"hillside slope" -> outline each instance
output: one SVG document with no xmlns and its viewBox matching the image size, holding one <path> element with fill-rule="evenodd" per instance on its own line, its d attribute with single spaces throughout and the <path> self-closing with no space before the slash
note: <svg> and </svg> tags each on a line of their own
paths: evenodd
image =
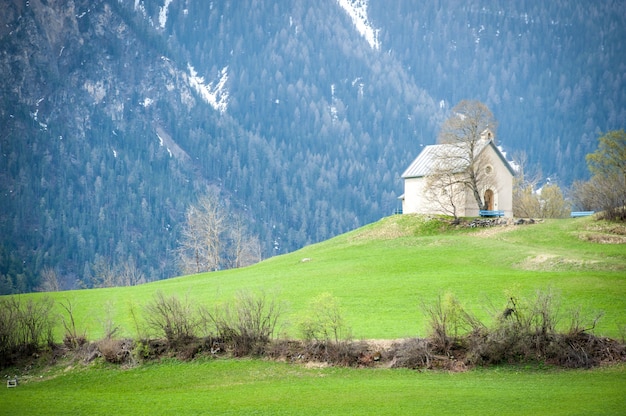
<svg viewBox="0 0 626 416">
<path fill-rule="evenodd" d="M 535 291 L 552 291 L 561 302 L 559 310 L 565 314 L 579 308 L 584 320 L 601 310 L 606 313 L 597 329 L 600 334 L 619 336 L 626 321 L 626 259 L 624 229 L 584 219 L 580 220 L 556 220 L 534 225 L 497 227 L 477 230 L 464 227 L 458 229 L 438 220 L 409 215 L 388 217 L 370 225 L 286 255 L 277 256 L 247 268 L 180 277 L 133 287 L 99 289 L 41 294 L 35 296 L 52 296 L 58 300 L 70 301 L 75 307 L 79 328 L 86 328 L 89 339 L 96 339 L 102 334 L 104 322 L 109 319 L 122 327 L 122 334 L 135 337 L 138 323 L 141 328 L 143 306 L 152 300 L 157 291 L 189 300 L 195 306 L 230 301 L 241 291 L 263 293 L 282 302 L 284 307 L 282 332 L 299 337 L 297 324 L 305 316 L 309 303 L 321 294 L 328 293 L 339 301 L 345 321 L 356 338 L 395 338 L 425 335 L 426 320 L 421 305 L 431 303 L 440 295 L 452 294 L 471 310 L 484 318 L 504 310 L 510 296 L 523 297 L 533 295 Z M 612 236 L 613 244 L 598 243 Z"/>
</svg>

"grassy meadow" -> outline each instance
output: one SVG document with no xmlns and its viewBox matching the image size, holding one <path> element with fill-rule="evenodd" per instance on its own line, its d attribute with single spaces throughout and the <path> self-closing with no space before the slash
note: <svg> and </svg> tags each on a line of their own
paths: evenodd
<svg viewBox="0 0 626 416">
<path fill-rule="evenodd" d="M 584 317 L 605 312 L 594 333 L 619 338 L 623 337 L 626 324 L 626 228 L 594 221 L 590 218 L 551 220 L 539 224 L 478 229 L 453 229 L 439 221 L 406 215 L 389 217 L 349 233 L 246 268 L 181 277 L 139 286 L 27 295 L 36 297 L 47 296 L 73 305 L 78 330 L 84 330 L 91 341 L 101 338 L 107 319 L 122 327 L 119 336 L 137 337 L 142 328 L 143 307 L 159 291 L 208 305 L 232 299 L 239 290 L 264 291 L 284 302 L 282 335 L 298 338 L 297 323 L 305 314 L 309 302 L 322 293 L 330 293 L 341 302 L 342 314 L 355 339 L 391 339 L 429 335 L 420 304 L 434 302 L 441 294 L 452 293 L 469 309 L 486 320 L 495 311 L 503 310 L 510 296 L 525 297 L 539 290 L 551 290 L 559 295 L 564 319 L 570 310 L 580 308 Z M 168 359 L 127 369 L 97 361 L 87 366 L 76 362 L 21 371 L 22 383 L 15 389 L 0 388 L 0 415 L 7 414 L 462 414 L 467 415 L 586 414 L 624 414 L 626 407 L 626 365 L 618 365 L 587 370 L 546 369 L 539 366 L 494 367 L 457 373 L 395 369 L 358 369 L 308 366 L 261 360 L 200 359 L 186 363 Z M 59 323 L 58 340 L 64 331 Z"/>
<path fill-rule="evenodd" d="M 506 368 L 482 369 L 464 373 L 425 372 L 397 369 L 306 368 L 301 366 L 257 360 L 214 360 L 187 362 L 169 360 L 125 370 L 107 366 L 42 375 L 42 381 L 28 383 L 13 389 L 0 388 L 0 415 L 52 414 L 95 415 L 229 414 L 280 415 L 334 414 L 391 415 L 419 414 L 426 415 L 588 415 L 592 414 L 621 415 L 626 407 L 624 388 L 626 384 L 626 369 L 622 366 L 590 370 L 572 370 L 568 371 Z"/>
<path fill-rule="evenodd" d="M 251 267 L 175 278 L 138 286 L 37 294 L 27 296 L 51 296 L 57 301 L 70 302 L 74 309 L 78 328 L 85 331 L 89 340 L 96 340 L 103 335 L 105 321 L 112 321 L 122 329 L 120 335 L 136 338 L 143 307 L 157 291 L 189 298 L 192 302 L 207 305 L 232 300 L 240 290 L 263 291 L 284 303 L 282 332 L 287 336 L 298 337 L 297 323 L 304 316 L 311 300 L 323 293 L 331 293 L 340 303 L 343 316 L 355 339 L 390 339 L 427 335 L 426 320 L 422 312 L 422 303 L 433 303 L 438 296 L 451 293 L 473 312 L 484 318 L 505 309 L 509 296 L 528 297 L 538 290 L 553 290 L 561 301 L 560 310 L 565 314 L 575 308 L 590 316 L 601 310 L 604 314 L 596 329 L 597 334 L 615 337 L 623 336 L 626 325 L 626 244 L 606 244 L 595 242 L 623 236 L 608 233 L 610 226 L 602 227 L 590 218 L 550 220 L 540 224 L 478 229 L 450 229 L 437 220 L 428 221 L 418 216 L 396 215 L 321 243 L 312 245 L 292 253 L 271 258 Z M 62 338 L 63 329 L 59 324 L 57 337 Z"/>
</svg>

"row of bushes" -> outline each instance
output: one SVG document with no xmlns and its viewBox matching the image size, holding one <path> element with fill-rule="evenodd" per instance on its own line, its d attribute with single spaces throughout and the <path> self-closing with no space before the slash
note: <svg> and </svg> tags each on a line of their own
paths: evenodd
<svg viewBox="0 0 626 416">
<path fill-rule="evenodd" d="M 187 360 L 201 355 L 256 356 L 300 362 L 318 361 L 333 365 L 354 366 L 385 365 L 391 367 L 461 369 L 466 367 L 507 363 L 535 362 L 574 368 L 595 366 L 601 363 L 626 360 L 626 350 L 623 342 L 595 336 L 591 333 L 602 314 L 583 320 L 579 311 L 566 313 L 567 322 L 563 322 L 556 296 L 550 290 L 525 299 L 510 297 L 505 308 L 492 307 L 490 324 L 486 324 L 471 313 L 452 295 L 441 296 L 433 304 L 424 304 L 422 308 L 428 320 L 429 336 L 398 341 L 384 346 L 361 341 L 351 341 L 337 301 L 332 295 L 324 294 L 311 301 L 306 318 L 299 323 L 302 340 L 277 339 L 283 306 L 275 297 L 241 291 L 233 301 L 209 307 L 158 292 L 143 308 L 141 317 L 131 310 L 139 336 L 137 340 L 114 338 L 119 328 L 107 319 L 105 338 L 91 344 L 77 328 L 71 303 L 60 304 L 64 313 L 61 317 L 65 330 L 63 348 L 77 352 L 86 362 L 100 356 L 110 363 L 129 364 L 171 355 Z M 52 331 L 55 321 L 52 317 L 53 301 L 49 298 L 24 301 L 17 297 L 0 299 L 0 366 L 11 365 L 17 359 L 45 349 L 53 349 Z M 566 329 L 559 333 L 557 327 Z"/>
<path fill-rule="evenodd" d="M 603 314 L 599 313 L 594 316 L 583 317 L 579 308 L 562 314 L 557 296 L 551 290 L 537 292 L 534 296 L 526 298 L 509 297 L 505 309 L 490 306 L 491 324 L 487 325 L 470 312 L 452 295 L 441 297 L 431 305 L 424 305 L 423 309 L 428 317 L 431 333 L 426 349 L 431 353 L 462 359 L 465 365 L 490 365 L 506 363 L 539 362 L 571 368 L 588 368 L 599 364 L 604 361 L 625 361 L 626 351 L 622 342 L 596 336 L 592 333 Z"/>
<path fill-rule="evenodd" d="M 183 358 L 189 358 L 201 351 L 228 351 L 235 356 L 262 355 L 263 349 L 274 337 L 281 314 L 281 304 L 274 298 L 262 294 L 256 295 L 242 291 L 234 301 L 209 308 L 203 305 L 193 305 L 189 300 L 157 293 L 144 307 L 140 315 L 131 310 L 139 336 L 139 340 L 116 339 L 115 336 L 119 329 L 110 318 L 105 317 L 105 337 L 98 342 L 90 343 L 76 321 L 72 304 L 68 301 L 60 303 L 61 315 L 54 312 L 54 301 L 48 297 L 24 300 L 19 296 L 0 298 L 0 368 L 8 366 L 20 359 L 45 350 L 52 350 L 58 347 L 82 353 L 87 361 L 101 355 L 109 362 L 121 363 L 161 356 L 165 353 L 177 353 Z M 63 325 L 64 333 L 63 346 L 54 344 L 53 332 L 59 318 Z"/>
</svg>

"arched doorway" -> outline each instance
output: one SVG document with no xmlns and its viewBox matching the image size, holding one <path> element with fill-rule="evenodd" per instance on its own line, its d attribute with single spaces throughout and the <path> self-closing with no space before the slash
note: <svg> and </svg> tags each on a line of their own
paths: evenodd
<svg viewBox="0 0 626 416">
<path fill-rule="evenodd" d="M 485 191 L 484 198 L 484 202 L 487 210 L 494 210 L 494 192 L 490 189 L 489 189 Z"/>
</svg>

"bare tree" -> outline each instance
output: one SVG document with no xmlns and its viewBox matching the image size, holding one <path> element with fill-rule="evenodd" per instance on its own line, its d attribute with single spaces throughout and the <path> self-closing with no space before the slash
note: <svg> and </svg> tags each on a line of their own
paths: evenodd
<svg viewBox="0 0 626 416">
<path fill-rule="evenodd" d="M 569 204 L 565 200 L 562 192 L 559 186 L 555 184 L 549 184 L 542 187 L 539 197 L 541 209 L 541 218 L 564 218 L 569 216 L 570 208 Z"/>
<path fill-rule="evenodd" d="M 205 271 L 213 271 L 219 269 L 221 263 L 224 234 L 227 228 L 227 213 L 221 205 L 217 193 L 208 193 L 199 198 L 198 203 L 189 207 L 186 213 L 186 222 L 182 231 L 182 237 L 179 249 L 179 255 L 180 265 L 183 273 L 197 273 Z"/>
<path fill-rule="evenodd" d="M 186 221 L 183 228 L 178 254 L 181 271 L 186 274 L 217 270 L 221 268 L 244 267 L 260 261 L 261 257 L 261 251 L 259 239 L 248 232 L 244 217 L 227 208 L 228 204 L 220 199 L 216 192 L 210 192 L 199 198 L 198 202 L 187 209 L 186 216 Z"/>
<path fill-rule="evenodd" d="M 146 281 L 144 273 L 137 267 L 135 260 L 133 256 L 129 256 L 128 260 L 118 265 L 117 270 L 117 286 L 133 286 L 139 284 L 145 283 Z"/>
<path fill-rule="evenodd" d="M 197 273 L 206 270 L 204 240 L 201 232 L 200 221 L 196 219 L 197 213 L 197 208 L 193 205 L 188 208 L 185 216 L 186 220 L 181 233 L 182 236 L 178 250 L 179 263 L 181 270 L 184 274 Z"/>
<path fill-rule="evenodd" d="M 495 141 L 496 120 L 490 110 L 483 103 L 476 101 L 463 100 L 452 109 L 452 114 L 443 124 L 438 138 L 438 142 L 447 146 L 438 146 L 437 165 L 434 175 L 440 177 L 433 179 L 434 183 L 442 183 L 452 185 L 454 189 L 461 187 L 471 192 L 481 210 L 488 209 L 488 204 L 480 191 L 492 185 L 493 176 L 488 168 L 489 160 L 484 150 L 489 141 Z"/>
<path fill-rule="evenodd" d="M 230 266 L 236 268 L 248 266 L 256 263 L 261 260 L 261 249 L 258 237 L 249 234 L 245 222 L 241 216 L 236 214 L 232 216 L 229 232 L 230 240 L 230 258 L 229 260 Z"/>
<path fill-rule="evenodd" d="M 57 276 L 57 272 L 52 268 L 45 266 L 41 272 L 41 283 L 39 287 L 39 290 L 46 292 L 60 291 L 60 287 Z"/>
<path fill-rule="evenodd" d="M 117 280 L 115 271 L 111 264 L 111 260 L 104 256 L 96 254 L 95 259 L 93 265 L 93 274 L 92 285 L 94 288 L 111 287 L 117 286 L 116 285 Z"/>
<path fill-rule="evenodd" d="M 427 177 L 425 196 L 430 203 L 438 207 L 444 214 L 452 215 L 455 219 L 458 218 L 458 209 L 464 202 L 466 190 L 465 183 L 460 179 L 456 173 L 442 168 L 437 170 L 432 174 Z"/>
<path fill-rule="evenodd" d="M 541 173 L 537 172 L 531 175 L 527 174 L 527 155 L 524 151 L 513 157 L 517 166 L 517 173 L 514 178 L 513 191 L 513 213 L 514 217 L 523 218 L 531 218 L 540 216 L 540 202 L 535 191 L 541 179 Z"/>
<path fill-rule="evenodd" d="M 525 184 L 523 185 L 519 185 L 514 188 L 513 197 L 513 212 L 515 217 L 522 218 L 540 217 L 541 207 L 540 201 L 533 186 L 529 184 Z"/>
</svg>

